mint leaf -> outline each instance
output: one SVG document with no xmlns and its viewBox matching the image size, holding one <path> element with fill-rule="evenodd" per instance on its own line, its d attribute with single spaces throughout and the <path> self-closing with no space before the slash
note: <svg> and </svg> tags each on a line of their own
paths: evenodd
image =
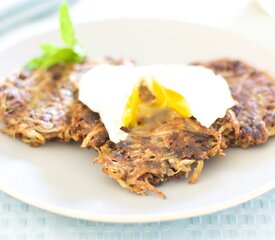
<svg viewBox="0 0 275 240">
<path fill-rule="evenodd" d="M 67 63 L 80 62 L 84 59 L 82 57 L 77 54 L 70 48 L 59 48 L 56 52 L 52 52 L 51 54 L 44 55 L 43 61 L 41 63 L 40 67 L 48 67 L 54 65 L 58 63 Z"/>
<path fill-rule="evenodd" d="M 24 68 L 29 69 L 36 69 L 40 67 L 42 63 L 42 58 L 40 57 L 36 57 L 34 58 L 33 58 L 27 62 L 24 66 Z"/>
<path fill-rule="evenodd" d="M 66 1 L 63 1 L 60 6 L 59 11 L 60 30 L 61 37 L 64 43 L 69 46 L 72 47 L 76 45 L 77 44 L 77 40 L 73 25 L 69 14 L 69 9 L 68 5 Z"/>
<path fill-rule="evenodd" d="M 59 63 L 68 63 L 81 62 L 86 58 L 86 53 L 77 39 L 72 22 L 69 15 L 69 10 L 68 5 L 65 0 L 60 6 L 59 10 L 60 30 L 61 37 L 63 41 L 65 46 L 61 47 L 55 45 L 50 43 L 45 43 L 40 46 L 42 53 L 41 55 L 30 60 L 25 66 L 25 68 L 30 69 L 42 68 L 46 68 Z"/>
<path fill-rule="evenodd" d="M 69 48 L 58 48 L 56 49 L 51 49 L 51 51 L 47 51 L 42 55 L 39 57 L 34 58 L 29 61 L 25 66 L 25 68 L 29 69 L 40 68 L 46 68 L 59 63 L 68 63 L 81 62 L 83 61 L 83 57 L 74 52 L 73 49 Z"/>
<path fill-rule="evenodd" d="M 56 52 L 60 47 L 57 46 L 50 43 L 43 43 L 45 44 L 41 44 L 40 47 L 44 53 L 44 54 L 48 53 L 49 54 Z"/>
</svg>

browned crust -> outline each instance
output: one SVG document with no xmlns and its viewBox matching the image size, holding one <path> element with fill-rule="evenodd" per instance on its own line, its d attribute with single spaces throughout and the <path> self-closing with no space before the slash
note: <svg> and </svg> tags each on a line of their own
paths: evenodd
<svg viewBox="0 0 275 240">
<path fill-rule="evenodd" d="M 70 65 L 65 66 L 59 66 L 58 74 L 56 71 L 56 67 L 51 69 L 46 70 L 42 69 L 32 72 L 23 71 L 15 74 L 7 78 L 5 82 L 1 86 L 0 90 L 1 102 L 1 117 L 5 126 L 3 130 L 6 134 L 20 138 L 25 142 L 33 146 L 39 146 L 45 143 L 47 140 L 56 139 L 63 141 L 69 140 L 66 130 L 67 126 L 67 118 L 66 113 L 74 100 L 74 93 L 76 88 L 72 82 L 68 81 L 68 75 L 72 70 L 72 66 Z"/>
<path fill-rule="evenodd" d="M 77 84 L 81 75 L 95 66 L 102 63 L 116 64 L 132 64 L 131 60 L 119 58 L 108 58 L 104 59 L 98 58 L 94 58 L 81 64 L 76 64 L 56 65 L 47 69 L 40 69 L 32 71 L 21 70 L 7 77 L 0 87 L 0 115 L 3 125 L 2 132 L 9 135 L 16 137 L 34 147 L 40 146 L 44 144 L 48 141 L 56 140 L 62 142 L 67 142 L 72 141 L 81 142 L 81 147 L 93 148 L 97 148 L 104 144 L 108 139 L 108 134 L 98 114 L 88 109 L 87 107 L 77 100 L 78 90 Z"/>
<path fill-rule="evenodd" d="M 114 152 L 107 152 L 103 151 L 98 159 L 98 161 L 103 163 L 103 171 L 108 175 L 115 179 L 124 187 L 132 191 L 143 194 L 150 190 L 163 197 L 164 195 L 152 186 L 163 182 L 172 177 L 177 177 L 183 175 L 187 176 L 193 167 L 193 165 L 197 163 L 195 170 L 189 181 L 195 183 L 203 166 L 203 161 L 217 154 L 221 154 L 221 148 L 224 149 L 230 146 L 240 146 L 246 148 L 252 145 L 261 144 L 267 141 L 268 137 L 275 134 L 275 83 L 274 79 L 264 72 L 258 70 L 240 61 L 224 59 L 199 64 L 214 70 L 217 74 L 221 74 L 228 82 L 233 97 L 236 101 L 236 106 L 228 110 L 224 118 L 217 120 L 213 125 L 212 134 L 206 135 L 205 139 L 209 141 L 207 145 L 203 144 L 204 140 L 197 145 L 193 142 L 206 133 L 206 130 L 192 118 L 187 121 L 174 116 L 166 122 L 161 124 L 160 128 L 156 127 L 153 131 L 148 131 L 143 127 L 138 130 L 133 130 L 127 140 L 117 144 Z M 159 141 L 154 141 L 156 132 Z M 186 129 L 194 127 L 191 132 Z M 222 141 L 217 140 L 222 135 Z M 163 146 L 159 147 L 160 142 Z M 175 139 L 171 142 L 171 138 Z M 211 146 L 215 146 L 212 150 Z"/>
<path fill-rule="evenodd" d="M 191 173 L 190 183 L 194 183 L 198 178 L 203 165 L 202 161 L 216 155 L 223 155 L 221 149 L 221 136 L 219 132 L 202 126 L 193 118 L 185 118 L 181 117 L 176 113 L 168 110 L 164 113 L 167 117 L 164 122 L 152 122 L 148 121 L 148 123 L 131 131 L 127 140 L 121 142 L 113 146 L 104 146 L 101 150 L 100 155 L 97 159 L 103 166 L 103 171 L 108 175 L 118 181 L 120 185 L 134 192 L 141 194 L 145 194 L 150 190 L 163 197 L 165 195 L 152 186 L 157 185 L 162 183 L 173 177 L 177 177 L 183 175 L 187 178 Z M 193 167 L 193 165 L 198 164 L 193 174 L 191 174 Z"/>
<path fill-rule="evenodd" d="M 93 112 L 87 107 L 77 100 L 71 107 L 70 113 L 72 113 L 71 120 L 70 124 L 68 129 L 69 129 L 70 138 L 77 142 L 82 142 L 81 147 L 84 148 L 88 148 L 92 147 L 97 149 L 105 143 L 109 139 L 108 134 L 102 122 L 101 121 L 98 113 Z"/>
<path fill-rule="evenodd" d="M 0 107 L 1 119 L 4 124 L 2 131 L 7 134 L 18 138 L 34 147 L 42 145 L 48 141 L 57 140 L 62 142 L 77 141 L 86 141 L 82 144 L 86 147 L 97 147 L 103 143 L 102 129 L 106 132 L 102 123 L 98 119 L 98 114 L 89 110 L 77 100 L 77 78 L 84 72 L 91 68 L 98 61 L 93 61 L 95 62 L 78 65 L 57 65 L 48 69 L 39 69 L 31 72 L 24 70 L 18 72 L 6 78 L 4 82 L 0 87 Z M 98 134 L 101 141 L 89 140 L 93 138 Z M 76 134 L 76 126 L 78 126 L 78 131 Z M 87 113 L 86 118 L 83 114 Z M 96 121 L 92 123 L 91 119 Z M 105 133 L 105 140 L 107 139 Z"/>
<path fill-rule="evenodd" d="M 267 74 L 239 61 L 224 59 L 199 64 L 212 69 L 217 73 L 222 75 L 228 82 L 233 96 L 238 104 L 228 111 L 225 117 L 216 121 L 212 128 L 208 129 L 202 126 L 193 118 L 183 118 L 168 109 L 165 118 L 157 122 L 146 122 L 141 126 L 131 131 L 127 140 L 114 145 L 108 139 L 108 134 L 97 113 L 93 112 L 77 100 L 77 80 L 81 74 L 97 64 L 107 60 L 100 60 L 74 65 L 60 65 L 47 69 L 41 69 L 33 72 L 21 71 L 6 78 L 5 82 L 0 86 L 0 115 L 4 124 L 2 131 L 7 134 L 19 138 L 32 146 L 39 146 L 48 141 L 57 140 L 63 142 L 73 141 L 80 142 L 82 147 L 92 147 L 98 150 L 100 154 L 96 161 L 102 164 L 102 168 L 105 173 L 119 182 L 121 186 L 140 194 L 146 194 L 149 190 L 165 198 L 165 195 L 153 186 L 160 184 L 171 178 L 183 176 L 189 177 L 189 182 L 193 183 L 197 180 L 203 167 L 203 161 L 216 155 L 223 155 L 222 149 L 232 146 L 248 147 L 252 145 L 264 143 L 271 136 L 275 134 L 274 122 L 275 118 L 275 95 L 274 80 Z M 145 91 L 143 98 L 147 101 L 152 100 L 150 93 Z M 125 64 L 125 61 L 109 59 L 112 64 Z"/>
<path fill-rule="evenodd" d="M 227 118 L 221 119 L 213 126 L 218 130 L 220 126 L 224 126 L 233 119 L 237 123 L 234 125 L 239 125 L 239 129 L 227 129 L 223 135 L 228 146 L 240 146 L 246 148 L 252 145 L 261 144 L 266 142 L 269 136 L 275 135 L 275 80 L 268 74 L 266 72 L 260 71 L 245 63 L 237 60 L 221 59 L 203 63 L 199 63 L 199 64 L 211 69 L 217 74 L 222 75 L 228 82 L 233 97 L 237 103 L 232 109 L 233 113 L 229 119 Z"/>
</svg>

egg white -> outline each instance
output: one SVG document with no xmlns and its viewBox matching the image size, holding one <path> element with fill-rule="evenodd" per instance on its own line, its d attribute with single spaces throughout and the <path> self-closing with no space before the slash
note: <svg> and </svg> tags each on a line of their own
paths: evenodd
<svg viewBox="0 0 275 240">
<path fill-rule="evenodd" d="M 121 130 L 122 124 L 122 116 L 127 102 L 133 90 L 137 83 L 137 77 L 135 73 L 135 66 L 117 66 L 102 64 L 87 72 L 81 79 L 79 83 L 79 100 L 87 106 L 93 111 L 99 113 L 102 121 L 107 129 L 110 138 L 113 142 L 117 142 L 127 137 L 127 133 Z"/>
<path fill-rule="evenodd" d="M 127 138 L 128 134 L 121 130 L 123 113 L 128 100 L 131 95 L 133 90 L 140 82 L 144 78 L 148 79 L 153 78 L 160 84 L 166 88 L 176 92 L 186 99 L 191 110 L 191 113 L 203 126 L 210 127 L 216 119 L 224 116 L 228 108 L 232 107 L 235 103 L 232 97 L 226 80 L 212 71 L 206 68 L 199 66 L 192 66 L 175 64 L 161 65 L 163 64 L 148 66 L 138 66 L 126 65 L 118 66 L 103 64 L 88 71 L 81 79 L 79 85 L 79 100 L 89 107 L 93 111 L 98 112 L 109 134 L 110 139 L 116 143 Z"/>
</svg>

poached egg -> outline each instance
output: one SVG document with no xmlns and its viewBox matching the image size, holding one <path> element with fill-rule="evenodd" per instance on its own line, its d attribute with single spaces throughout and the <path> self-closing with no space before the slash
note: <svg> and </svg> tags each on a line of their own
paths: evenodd
<svg viewBox="0 0 275 240">
<path fill-rule="evenodd" d="M 155 98 L 154 105 L 159 108 L 166 107 L 178 112 L 182 117 L 195 117 L 204 127 L 209 127 L 214 123 L 216 119 L 224 117 L 227 110 L 235 104 L 226 80 L 209 69 L 199 66 L 194 66 L 175 64 L 162 64 L 147 66 L 119 65 L 120 66 L 103 64 L 93 68 L 82 76 L 79 83 L 79 100 L 87 106 L 94 112 L 98 112 L 109 134 L 110 140 L 116 143 L 127 138 L 128 133 L 120 129 L 123 127 L 135 127 L 137 124 L 138 116 L 142 115 L 142 102 L 139 96 L 140 85 L 144 84 Z"/>
</svg>

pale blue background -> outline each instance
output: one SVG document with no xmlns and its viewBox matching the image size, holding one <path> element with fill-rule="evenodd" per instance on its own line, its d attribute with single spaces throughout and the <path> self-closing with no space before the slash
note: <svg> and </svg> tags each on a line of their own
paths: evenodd
<svg viewBox="0 0 275 240">
<path fill-rule="evenodd" d="M 143 224 L 111 224 L 86 221 L 58 216 L 30 206 L 14 199 L 3 193 L 0 193 L 0 240 L 50 240 L 54 239 L 79 240 L 141 240 L 147 240 L 194 239 L 198 240 L 207 239 L 260 239 L 258 240 L 270 239 L 275 240 L 275 188 L 274 190 L 255 199 L 240 205 L 215 214 L 192 218 L 183 220 L 159 223 Z"/>
</svg>

